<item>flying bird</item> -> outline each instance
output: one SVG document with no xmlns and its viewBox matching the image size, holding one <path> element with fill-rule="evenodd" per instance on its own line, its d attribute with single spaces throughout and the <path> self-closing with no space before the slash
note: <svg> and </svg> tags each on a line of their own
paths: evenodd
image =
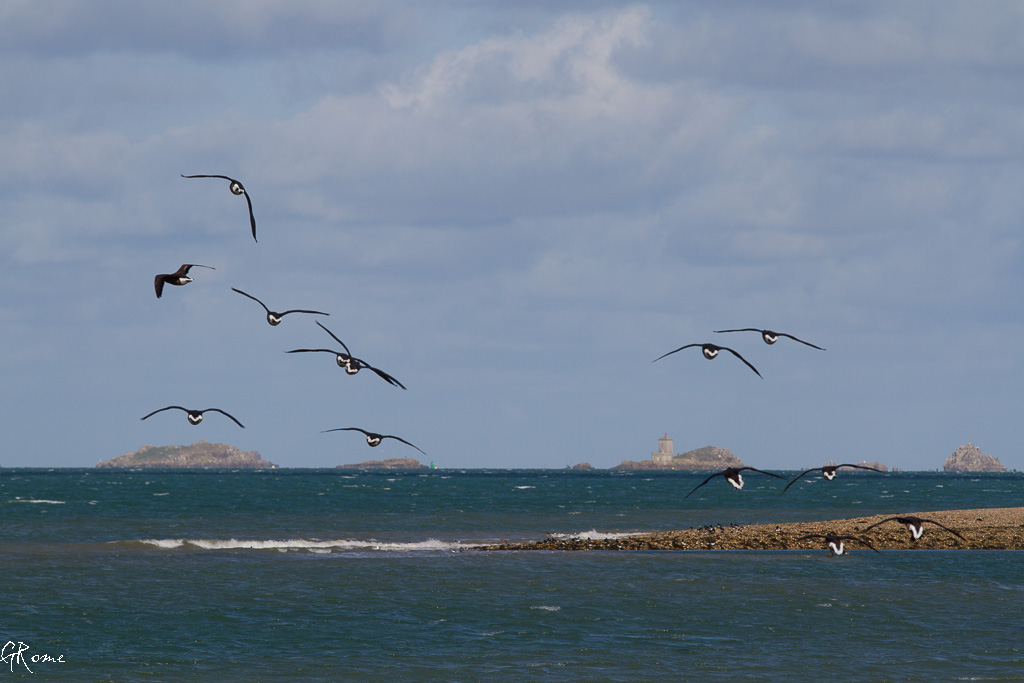
<svg viewBox="0 0 1024 683">
<path fill-rule="evenodd" d="M 313 310 L 297 309 L 289 310 L 282 312 L 275 312 L 270 310 L 262 301 L 255 297 L 236 288 L 232 287 L 232 290 L 242 295 L 259 303 L 264 309 L 267 315 L 267 322 L 272 326 L 276 326 L 280 324 L 283 317 L 288 314 L 293 313 L 301 313 L 325 315 L 330 315 L 327 313 Z"/>
<path fill-rule="evenodd" d="M 966 541 L 962 535 L 955 531 L 933 520 L 920 518 L 915 516 L 894 516 L 882 520 L 865 528 L 865 532 L 875 527 L 887 522 L 892 521 L 905 525 L 912 535 L 913 540 L 918 540 L 923 534 L 923 523 L 926 522 L 937 526 L 956 536 L 962 540 Z"/>
<path fill-rule="evenodd" d="M 709 476 L 686 495 L 684 499 L 706 484 L 715 477 L 719 476 L 723 476 L 729 484 L 738 490 L 743 488 L 744 483 L 741 471 L 750 470 L 781 479 L 784 477 L 749 466 L 742 467 L 730 467 Z"/>
<path fill-rule="evenodd" d="M 212 269 L 216 268 L 199 264 L 182 264 L 176 272 L 169 274 L 159 274 L 155 276 L 154 285 L 157 298 L 160 298 L 165 284 L 181 286 L 194 281 L 188 275 L 189 270 L 194 267 L 202 267 Z"/>
<path fill-rule="evenodd" d="M 879 553 L 869 542 L 859 537 L 851 535 L 819 534 L 810 534 L 799 537 L 796 541 L 814 538 L 820 538 L 824 539 L 829 549 L 829 557 L 843 555 L 845 551 L 843 540 L 850 540 L 856 541 Z"/>
<path fill-rule="evenodd" d="M 696 347 L 700 347 L 705 358 L 712 360 L 716 358 L 720 351 L 725 350 L 731 353 L 743 362 L 761 378 L 759 371 L 736 351 L 730 348 L 708 343 L 695 343 L 680 347 L 657 358 L 651 362 L 655 362 L 665 357 L 687 348 Z"/>
<path fill-rule="evenodd" d="M 398 436 L 375 433 L 356 427 L 350 427 L 346 428 L 339 428 L 323 430 L 323 433 L 338 431 L 357 431 L 363 433 L 366 437 L 366 441 L 369 446 L 374 447 L 379 446 L 383 439 L 394 439 L 414 448 L 425 455 L 427 454 L 421 449 L 413 444 Z"/>
<path fill-rule="evenodd" d="M 235 417 L 220 409 L 216 408 L 209 408 L 202 410 L 194 410 L 175 405 L 171 405 L 154 411 L 141 418 L 141 420 L 145 420 L 153 415 L 167 410 L 174 409 L 183 411 L 187 414 L 187 418 L 190 424 L 197 425 L 203 421 L 204 413 L 209 412 L 217 412 L 226 416 L 236 423 L 240 428 L 245 428 Z"/>
<path fill-rule="evenodd" d="M 251 199 L 241 182 L 227 176 L 221 175 L 188 175 L 180 174 L 184 178 L 218 178 L 230 181 L 229 190 L 236 195 L 244 195 L 247 202 L 250 220 L 252 234 L 254 241 L 258 241 L 256 238 L 256 223 L 253 212 Z"/>
<path fill-rule="evenodd" d="M 753 328 L 743 328 L 741 329 L 718 330 L 714 333 L 721 333 L 751 331 L 758 332 L 762 335 L 763 341 L 769 345 L 775 344 L 779 337 L 785 337 L 806 345 L 819 350 L 826 350 L 818 346 L 797 338 L 789 334 L 776 332 L 768 330 Z"/>
<path fill-rule="evenodd" d="M 289 353 L 312 352 L 324 352 L 334 354 L 338 365 L 344 368 L 347 374 L 354 375 L 362 369 L 369 369 L 390 384 L 405 389 L 407 388 L 391 375 L 358 358 L 352 356 L 347 346 L 327 328 L 316 320 L 316 324 L 329 334 L 332 338 L 342 346 L 344 352 L 327 349 L 295 349 L 286 352 Z"/>
<path fill-rule="evenodd" d="M 836 478 L 838 469 L 844 467 L 848 467 L 869 470 L 879 472 L 883 471 L 876 468 L 861 465 L 851 464 L 840 464 L 838 465 L 827 465 L 820 467 L 812 468 L 804 471 L 791 480 L 783 490 L 783 493 L 798 480 L 811 472 L 820 471 L 826 480 L 831 481 Z"/>
</svg>

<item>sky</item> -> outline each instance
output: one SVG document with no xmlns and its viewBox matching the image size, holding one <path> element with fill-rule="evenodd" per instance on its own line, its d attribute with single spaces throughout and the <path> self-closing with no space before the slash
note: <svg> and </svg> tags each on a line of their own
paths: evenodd
<svg viewBox="0 0 1024 683">
<path fill-rule="evenodd" d="M 867 460 L 909 470 L 937 469 L 958 446 L 971 442 L 1012 469 L 1023 469 L 1024 291 L 1024 6 L 1016 2 L 507 2 L 494 0 L 163 3 L 0 0 L 0 467 L 84 467 L 150 445 L 220 442 L 255 451 L 281 467 L 324 467 L 392 457 L 414 457 L 444 468 L 610 466 L 649 458 L 664 433 L 679 452 L 715 444 L 760 469 L 793 469 Z M 295 348 L 337 348 L 317 319 L 362 359 L 399 379 L 405 391 L 366 371 L 350 377 L 325 353 L 286 354 Z M 258 242 L 250 234 L 245 201 L 219 179 L 182 179 L 181 174 L 221 174 L 242 180 L 253 202 Z M 681 345 L 709 342 L 734 349 L 759 370 L 761 378 L 727 352 L 708 362 L 697 347 L 651 362 Z M 153 277 L 193 262 L 193 283 L 154 295 Z M 178 410 L 140 417 L 165 405 L 225 409 L 246 427 L 213 412 L 193 427 Z M 391 439 L 371 450 L 358 433 L 323 431 L 352 426 L 404 437 L 427 455 Z M 293 314 L 271 328 L 260 306 L 230 288 L 256 295 L 273 310 L 315 309 L 330 316 Z M 756 332 L 714 333 L 747 327 L 785 332 L 825 348 L 823 352 L 785 338 L 769 347 Z"/>
</svg>

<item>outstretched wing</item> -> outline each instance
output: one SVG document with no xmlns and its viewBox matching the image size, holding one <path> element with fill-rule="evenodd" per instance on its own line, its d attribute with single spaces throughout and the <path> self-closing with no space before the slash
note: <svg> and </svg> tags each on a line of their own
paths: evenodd
<svg viewBox="0 0 1024 683">
<path fill-rule="evenodd" d="M 749 466 L 745 466 L 737 469 L 742 470 L 751 470 L 777 478 L 783 479 L 786 477 L 769 472 L 765 471 Z"/>
<path fill-rule="evenodd" d="M 367 436 L 371 436 L 371 433 L 363 429 L 356 427 L 349 427 L 345 428 L 335 428 L 321 431 L 323 433 L 339 431 L 357 431 L 362 433 Z"/>
<path fill-rule="evenodd" d="M 920 522 L 927 522 L 935 525 L 945 530 L 950 533 L 954 534 L 962 540 L 967 541 L 964 537 L 957 532 L 936 521 L 928 519 L 921 519 Z"/>
<path fill-rule="evenodd" d="M 246 189 L 242 186 L 243 195 L 244 195 L 247 202 L 250 220 L 252 234 L 254 241 L 259 242 L 256 238 L 256 223 L 253 212 L 252 203 L 249 195 Z M 242 185 L 239 183 L 240 187 Z"/>
<path fill-rule="evenodd" d="M 710 475 L 687 494 L 684 498 L 685 499 L 687 498 L 698 489 L 705 485 L 712 479 L 717 476 L 720 476 L 724 474 L 724 470 L 723 472 L 718 472 Z"/>
<path fill-rule="evenodd" d="M 336 341 L 344 348 L 347 355 L 351 356 L 350 351 L 346 345 L 327 328 L 318 321 L 315 323 L 325 331 Z"/>
<path fill-rule="evenodd" d="M 835 467 L 838 469 L 844 467 L 849 467 L 862 469 L 874 471 L 879 472 L 883 471 L 872 467 L 854 464 L 842 464 Z"/>
<path fill-rule="evenodd" d="M 176 409 L 181 410 L 187 413 L 188 409 L 180 406 L 172 405 L 154 411 L 139 419 L 144 420 L 158 413 L 168 410 L 172 409 Z"/>
<path fill-rule="evenodd" d="M 280 318 L 292 313 L 298 313 L 317 314 L 322 315 L 329 316 L 329 313 L 312 310 L 298 309 L 291 309 L 283 312 L 279 314 Z"/>
<path fill-rule="evenodd" d="M 350 360 L 357 363 L 360 369 L 369 369 L 391 385 L 406 389 L 406 387 L 394 377 L 384 371 L 372 366 L 364 361 L 354 357 Z"/>
<path fill-rule="evenodd" d="M 895 516 L 880 520 L 880 521 L 870 525 L 863 530 L 867 531 L 873 528 L 890 521 L 896 521 L 900 518 Z"/>
<path fill-rule="evenodd" d="M 265 310 L 269 315 L 270 311 L 268 307 L 259 299 L 243 291 L 233 287 L 231 289 L 236 292 L 259 303 Z"/>
<path fill-rule="evenodd" d="M 655 362 L 663 358 L 673 354 L 684 349 L 697 346 L 701 346 L 701 344 L 693 343 L 695 344 L 689 344 L 678 348 L 674 350 L 662 355 L 652 361 Z"/>
<path fill-rule="evenodd" d="M 759 376 L 763 378 L 755 367 L 740 355 L 739 353 L 732 349 L 727 347 L 718 347 L 728 351 L 738 358 Z"/>
<path fill-rule="evenodd" d="M 244 428 L 244 427 L 236 418 L 225 411 L 217 408 L 209 408 L 202 411 L 202 413 L 209 412 L 217 412 L 222 414 L 229 418 L 236 423 L 239 427 Z"/>
<path fill-rule="evenodd" d="M 755 328 L 743 328 L 739 329 L 717 330 L 713 332 L 718 333 L 741 332 L 744 331 L 752 331 L 756 332 L 763 333 L 763 331 L 759 329 Z"/>
<path fill-rule="evenodd" d="M 383 435 L 382 438 L 389 438 L 394 439 L 414 448 L 425 455 L 427 454 L 421 449 L 413 444 L 400 437 L 391 435 Z"/>
<path fill-rule="evenodd" d="M 325 352 L 337 355 L 339 354 L 336 351 L 328 349 L 293 349 L 295 350 L 290 350 L 285 353 L 310 352 Z"/>
<path fill-rule="evenodd" d="M 804 471 L 791 480 L 783 490 L 782 494 L 798 480 L 811 472 L 820 471 L 823 469 L 819 467 L 820 468 L 812 468 Z"/>
<path fill-rule="evenodd" d="M 184 178 L 218 178 L 227 180 L 230 182 L 238 183 L 241 187 L 241 183 L 235 179 L 222 175 L 208 175 L 204 174 L 196 175 L 189 175 L 179 174 Z"/>
<path fill-rule="evenodd" d="M 800 339 L 792 335 L 784 333 L 776 333 L 777 335 L 782 337 L 786 337 L 798 342 L 819 350 L 825 350 L 825 349 L 809 342 Z"/>
</svg>

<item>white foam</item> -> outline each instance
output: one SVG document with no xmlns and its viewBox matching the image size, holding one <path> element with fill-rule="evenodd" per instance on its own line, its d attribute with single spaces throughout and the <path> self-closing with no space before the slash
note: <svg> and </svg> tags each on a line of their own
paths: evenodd
<svg viewBox="0 0 1024 683">
<path fill-rule="evenodd" d="M 308 539 L 233 539 L 141 539 L 140 542 L 163 549 L 175 549 L 185 547 L 207 550 L 277 550 L 282 552 L 301 551 L 322 554 L 358 550 L 368 550 L 392 552 L 425 551 L 449 551 L 477 547 L 485 544 L 479 544 L 445 541 L 434 539 L 410 542 L 382 542 L 372 539 L 363 540 L 351 539 L 318 540 Z"/>
<path fill-rule="evenodd" d="M 641 532 L 599 532 L 593 529 L 589 531 L 573 533 L 551 533 L 548 537 L 560 540 L 600 540 L 622 538 L 638 535 Z"/>
<path fill-rule="evenodd" d="M 23 499 L 20 497 L 16 497 L 12 502 L 26 503 L 39 504 L 64 504 L 67 502 L 58 500 L 38 499 Z"/>
</svg>

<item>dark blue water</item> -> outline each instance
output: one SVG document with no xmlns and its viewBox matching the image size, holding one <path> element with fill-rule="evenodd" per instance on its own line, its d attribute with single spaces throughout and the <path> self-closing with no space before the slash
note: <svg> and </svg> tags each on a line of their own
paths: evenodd
<svg viewBox="0 0 1024 683">
<path fill-rule="evenodd" d="M 0 574 L 3 580 L 0 639 L 26 649 L 2 662 L 0 677 L 85 681 L 636 681 L 757 681 L 1024 680 L 1024 554 L 998 551 L 890 551 L 829 558 L 824 552 L 480 552 L 466 548 L 483 542 L 540 538 L 548 532 L 624 532 L 737 522 L 778 522 L 940 509 L 1021 506 L 1024 475 L 846 474 L 829 483 L 808 477 L 781 496 L 783 482 L 751 474 L 741 492 L 718 480 L 683 498 L 704 476 L 684 473 L 509 471 L 366 473 L 332 470 L 202 473 L 0 469 Z M 30 661 L 44 653 L 63 662 Z"/>
</svg>

